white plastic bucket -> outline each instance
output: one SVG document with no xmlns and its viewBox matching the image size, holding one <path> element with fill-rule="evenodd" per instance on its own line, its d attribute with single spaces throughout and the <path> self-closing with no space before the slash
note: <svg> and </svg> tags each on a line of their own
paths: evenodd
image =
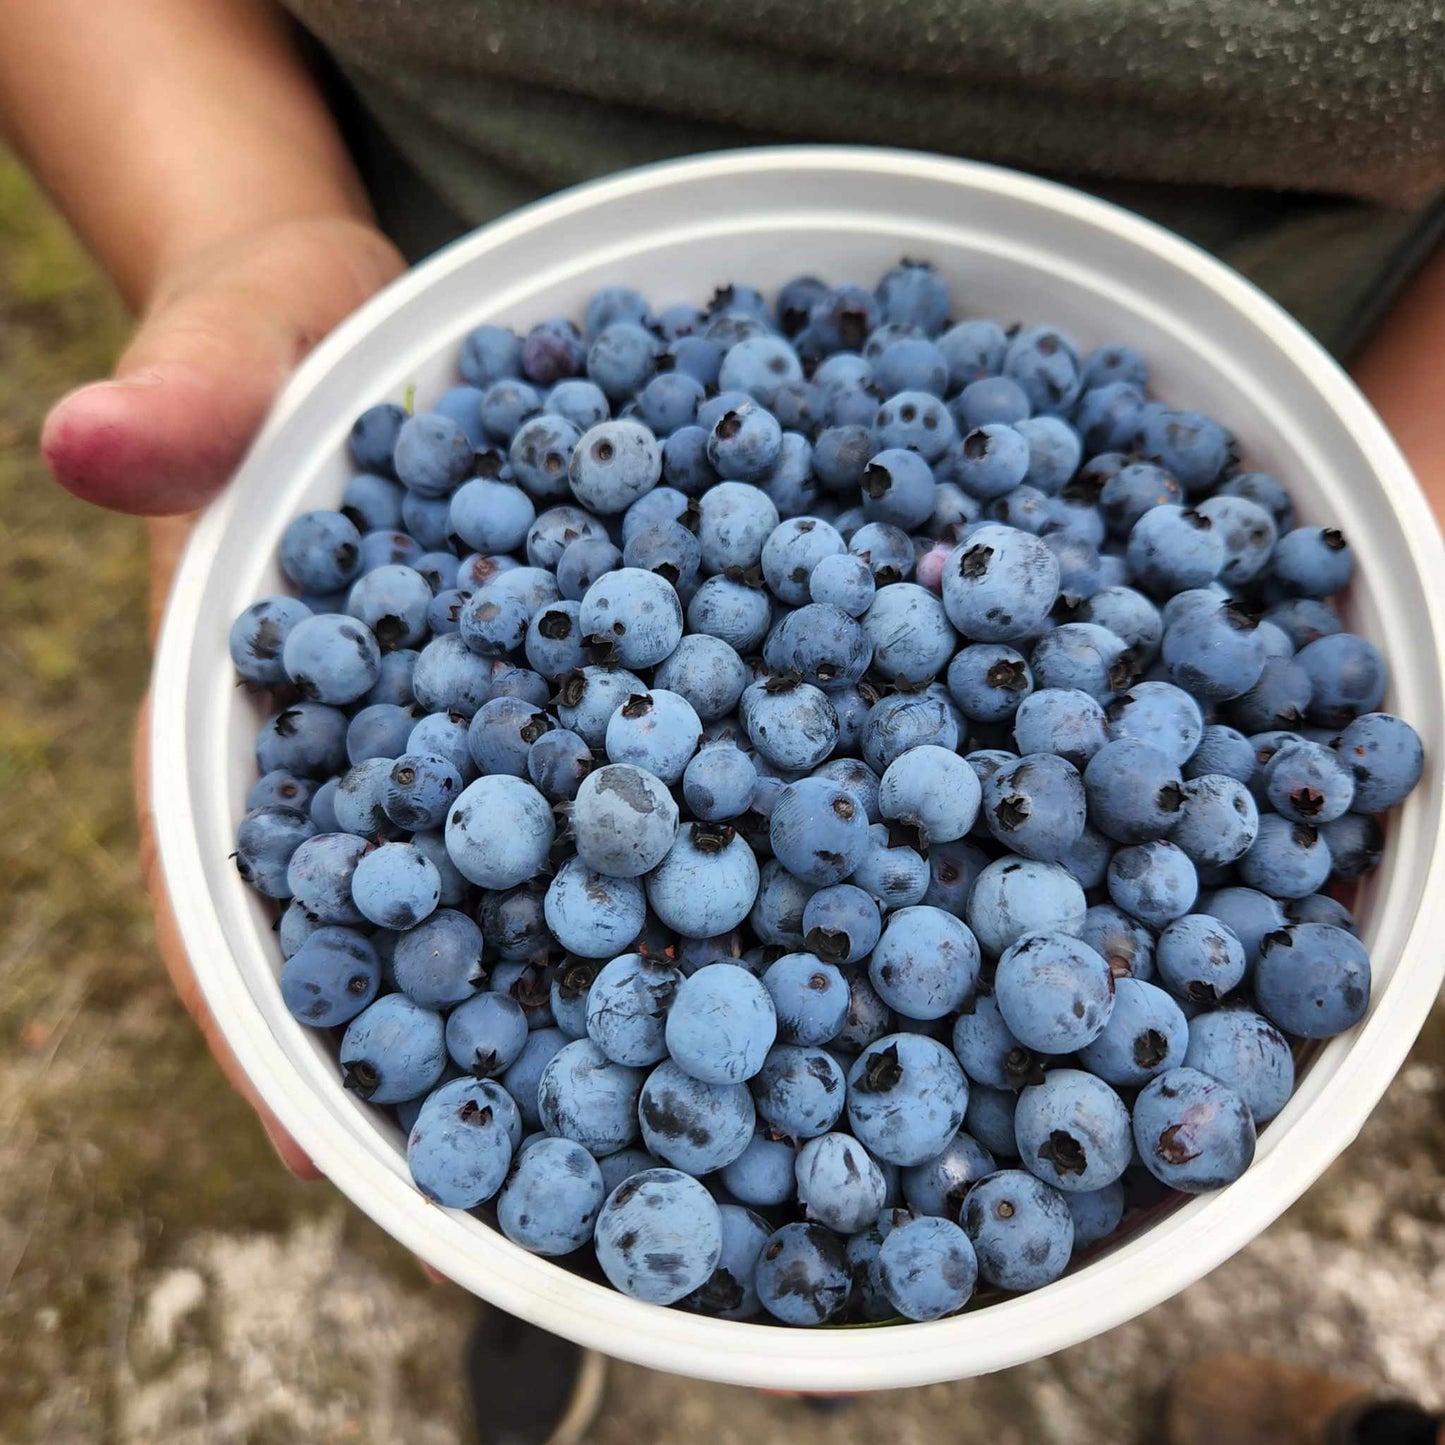
<svg viewBox="0 0 1445 1445">
<path fill-rule="evenodd" d="M 1006 1368 L 1088 1338 L 1166 1299 L 1239 1250 L 1295 1200 L 1355 1136 L 1424 1022 L 1445 970 L 1441 775 L 1445 552 L 1423 498 L 1391 439 L 1348 379 L 1308 335 L 1256 289 L 1197 249 L 1146 222 L 1069 189 L 999 169 L 910 153 L 839 148 L 749 150 L 654 166 L 576 189 L 512 215 L 460 241 L 380 294 L 317 349 L 288 386 L 232 486 L 201 520 L 178 573 L 156 659 L 152 785 L 161 856 L 184 941 L 220 1027 L 261 1096 L 322 1170 L 367 1214 L 431 1266 L 506 1310 L 588 1346 L 662 1370 L 779 1389 L 850 1391 L 923 1384 Z M 452 381 L 460 337 L 484 320 L 526 327 L 551 314 L 579 315 L 587 295 L 604 283 L 635 284 L 659 304 L 702 299 L 733 278 L 772 288 L 800 271 L 870 283 L 902 255 L 933 260 L 950 281 L 956 314 L 1061 323 L 1085 345 L 1122 339 L 1147 353 L 1159 395 L 1221 416 L 1240 436 L 1248 465 L 1285 479 L 1304 517 L 1334 522 L 1348 533 L 1360 564 L 1350 603 L 1353 624 L 1383 647 L 1393 670 L 1389 705 L 1412 721 L 1426 741 L 1426 779 L 1391 824 L 1388 853 L 1359 904 L 1376 971 L 1369 1017 L 1318 1055 L 1283 1114 L 1263 1132 L 1255 1165 L 1228 1189 L 1192 1201 L 1045 1289 L 941 1322 L 884 1328 L 804 1330 L 720 1321 L 639 1303 L 527 1253 L 475 1218 L 428 1204 L 409 1182 L 399 1129 L 342 1089 L 327 1043 L 288 1016 L 276 982 L 280 958 L 267 913 L 227 860 L 249 783 L 258 710 L 234 681 L 225 638 L 234 615 L 283 583 L 273 558 L 285 523 L 301 509 L 335 505 L 349 470 L 344 440 L 355 413 L 414 384 L 422 405 Z"/>
</svg>

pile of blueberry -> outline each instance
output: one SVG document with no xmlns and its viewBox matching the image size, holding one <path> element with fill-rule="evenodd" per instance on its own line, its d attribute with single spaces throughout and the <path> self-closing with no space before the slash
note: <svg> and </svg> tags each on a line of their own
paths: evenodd
<svg viewBox="0 0 1445 1445">
<path fill-rule="evenodd" d="M 1370 965 L 1348 909 L 1328 891 L 1377 865 L 1383 814 L 1421 775 L 1418 735 L 1383 711 L 1386 663 L 1324 600 L 1350 582 L 1353 554 L 1338 530 L 1299 525 L 1280 481 L 1239 469 L 1235 441 L 1218 422 L 1149 398 L 1146 360 L 1123 344 L 1084 353 L 1059 329 L 951 321 L 950 295 L 932 266 L 904 261 L 872 289 L 798 278 L 770 305 L 744 285 L 656 313 L 631 289 L 600 291 L 583 320 L 547 319 L 523 337 L 489 324 L 465 338 L 458 384 L 422 413 L 378 404 L 354 423 L 352 476 L 337 510 L 304 513 L 285 529 L 280 565 L 299 593 L 256 602 L 233 625 L 229 648 L 243 680 L 272 699 L 235 855 L 244 879 L 279 903 L 282 995 L 298 1019 L 335 1037 L 344 1085 L 401 1120 L 413 1179 L 431 1201 L 486 1214 L 516 1244 L 591 1268 L 639 1300 L 798 1325 L 949 1315 L 975 1292 L 1039 1288 L 1165 1190 L 1208 1191 L 1238 1178 L 1294 1087 L 1293 1044 L 1348 1030 L 1370 1002 Z"/>
</svg>

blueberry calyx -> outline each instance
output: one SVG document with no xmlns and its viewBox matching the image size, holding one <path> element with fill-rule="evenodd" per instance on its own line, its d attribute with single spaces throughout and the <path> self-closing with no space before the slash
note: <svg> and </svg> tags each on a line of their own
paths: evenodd
<svg viewBox="0 0 1445 1445">
<path fill-rule="evenodd" d="M 365 1100 L 369 1099 L 381 1084 L 381 1075 L 374 1065 L 365 1060 L 358 1060 L 343 1066 L 343 1086 Z"/>
<path fill-rule="evenodd" d="M 959 564 L 959 575 L 966 579 L 976 579 L 986 575 L 994 550 L 985 544 L 979 544 L 970 548 L 963 554 Z"/>
<path fill-rule="evenodd" d="M 1160 1136 L 1155 1152 L 1161 1160 L 1172 1166 L 1181 1166 L 1198 1157 L 1198 1151 L 1190 1149 L 1183 1139 L 1183 1125 L 1175 1124 L 1164 1130 Z"/>
<path fill-rule="evenodd" d="M 860 1093 L 882 1093 L 891 1091 L 899 1085 L 903 1076 L 903 1070 L 899 1060 L 897 1045 L 891 1045 L 885 1049 L 876 1052 L 869 1057 L 868 1064 L 855 1086 Z"/>
<path fill-rule="evenodd" d="M 1038 1150 L 1038 1157 L 1052 1164 L 1059 1175 L 1083 1174 L 1088 1166 L 1087 1154 L 1081 1142 L 1065 1130 L 1054 1130 Z"/>
<path fill-rule="evenodd" d="M 851 940 L 844 930 L 815 927 L 808 932 L 805 941 L 808 950 L 826 962 L 833 963 L 843 962 L 849 954 Z"/>
<path fill-rule="evenodd" d="M 1001 690 L 1016 692 L 1025 691 L 1028 687 L 1028 671 L 1024 662 L 1005 659 L 1001 659 L 990 666 L 985 675 L 985 682 L 988 686 Z"/>
<path fill-rule="evenodd" d="M 1035 1086 L 1043 1083 L 1045 1079 L 1042 1057 L 1019 1044 L 1010 1049 L 1005 1057 L 1003 1067 L 1008 1086 L 1016 1091 L 1028 1086 Z"/>
<path fill-rule="evenodd" d="M 698 851 L 706 855 L 715 855 L 725 850 L 735 836 L 736 829 L 726 823 L 692 823 L 691 828 L 691 840 Z"/>
</svg>

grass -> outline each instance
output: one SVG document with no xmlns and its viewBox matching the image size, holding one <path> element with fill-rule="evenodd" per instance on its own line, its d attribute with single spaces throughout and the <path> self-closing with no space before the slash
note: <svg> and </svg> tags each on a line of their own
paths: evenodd
<svg viewBox="0 0 1445 1445">
<path fill-rule="evenodd" d="M 106 1438 L 114 1422 L 115 1334 L 129 1280 L 165 1264 L 189 1230 L 282 1230 L 299 1215 L 338 1206 L 330 1190 L 301 1187 L 281 1171 L 249 1113 L 226 1087 L 172 993 L 154 951 L 149 915 L 139 884 L 129 770 L 129 737 L 147 676 L 145 536 L 142 523 L 85 506 L 52 484 L 40 464 L 37 443 L 45 411 L 68 388 L 106 374 L 129 326 L 120 304 L 17 165 L 0 154 L 0 613 L 0 1225 L 0 1440 L 62 1439 L 44 1409 L 62 1383 L 83 1403 L 66 1428 L 85 1438 Z M 349 1210 L 347 1232 L 364 1251 L 411 1278 L 415 1267 Z"/>
</svg>

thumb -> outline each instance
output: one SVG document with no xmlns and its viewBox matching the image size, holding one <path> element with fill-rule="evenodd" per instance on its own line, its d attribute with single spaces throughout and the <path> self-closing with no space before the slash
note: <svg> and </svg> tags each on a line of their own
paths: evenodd
<svg viewBox="0 0 1445 1445">
<path fill-rule="evenodd" d="M 56 480 L 84 500 L 130 513 L 169 514 L 194 510 L 212 497 L 234 471 L 284 380 L 300 360 L 335 325 L 402 270 L 403 262 L 388 240 L 371 226 L 348 219 L 322 218 L 291 222 L 206 249 L 159 288 L 112 380 L 86 385 L 61 400 L 47 418 L 41 440 L 42 455 Z"/>
</svg>

